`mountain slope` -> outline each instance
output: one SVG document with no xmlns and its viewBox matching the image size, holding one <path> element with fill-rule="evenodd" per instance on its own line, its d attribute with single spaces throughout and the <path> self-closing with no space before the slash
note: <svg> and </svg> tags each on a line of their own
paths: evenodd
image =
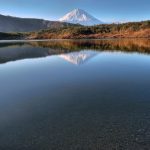
<svg viewBox="0 0 150 150">
<path fill-rule="evenodd" d="M 76 9 L 72 11 L 66 14 L 66 15 L 59 19 L 59 21 L 73 23 L 77 24 L 86 25 L 88 26 L 93 25 L 101 24 L 104 22 L 102 22 L 89 14 L 83 10 L 79 9 Z"/>
<path fill-rule="evenodd" d="M 67 23 L 60 22 L 56 21 L 50 21 L 39 19 L 25 18 L 21 18 L 9 16 L 0 15 L 0 32 L 24 32 L 37 31 L 42 29 L 53 28 L 58 28 L 62 27 L 71 26 L 71 24 Z"/>
</svg>

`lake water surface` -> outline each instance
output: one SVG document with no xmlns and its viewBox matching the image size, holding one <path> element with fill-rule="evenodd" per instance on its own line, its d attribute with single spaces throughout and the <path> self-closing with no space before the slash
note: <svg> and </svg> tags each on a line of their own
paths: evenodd
<svg viewBox="0 0 150 150">
<path fill-rule="evenodd" d="M 7 42 L 0 42 L 0 150 L 150 150 L 150 40 L 138 39 L 140 40 L 128 39 L 123 40 L 62 40 L 40 41 L 25 41 L 19 42 L 15 41 Z"/>
</svg>

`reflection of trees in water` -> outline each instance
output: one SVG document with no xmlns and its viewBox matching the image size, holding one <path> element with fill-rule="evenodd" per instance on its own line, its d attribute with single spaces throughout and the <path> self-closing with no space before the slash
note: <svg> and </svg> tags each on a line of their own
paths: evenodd
<svg viewBox="0 0 150 150">
<path fill-rule="evenodd" d="M 109 40 L 61 40 L 49 41 L 31 42 L 30 44 L 34 46 L 39 46 L 45 48 L 49 48 L 62 50 L 66 51 L 67 50 L 71 51 L 76 50 L 88 49 L 99 50 L 111 50 L 127 52 L 135 52 L 146 53 L 150 53 L 150 39 L 115 39 L 111 39 Z"/>
<path fill-rule="evenodd" d="M 9 47 L 11 48 L 12 47 L 24 46 L 25 44 L 26 43 L 16 42 L 3 42 L 5 43 L 0 42 L 0 48 Z"/>
<path fill-rule="evenodd" d="M 113 51 L 126 52 L 130 53 L 135 52 L 147 54 L 150 54 L 150 39 L 112 39 L 108 40 L 61 40 L 41 41 L 23 42 L 0 43 L 0 63 L 4 63 L 10 61 L 23 59 L 28 58 L 32 58 L 43 57 L 53 55 L 63 54 L 72 52 L 76 51 L 87 50 L 104 51 Z"/>
</svg>

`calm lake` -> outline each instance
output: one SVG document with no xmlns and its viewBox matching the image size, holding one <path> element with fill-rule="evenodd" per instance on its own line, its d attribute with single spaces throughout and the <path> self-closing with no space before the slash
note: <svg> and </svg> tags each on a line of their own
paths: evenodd
<svg viewBox="0 0 150 150">
<path fill-rule="evenodd" d="M 150 39 L 125 39 L 123 40 L 61 40 L 39 41 L 9 41 L 1 41 L 0 44 L 0 150 L 150 150 Z"/>
</svg>

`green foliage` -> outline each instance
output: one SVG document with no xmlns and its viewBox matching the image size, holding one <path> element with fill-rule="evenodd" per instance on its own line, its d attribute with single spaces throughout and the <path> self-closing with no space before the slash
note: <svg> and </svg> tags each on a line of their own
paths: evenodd
<svg viewBox="0 0 150 150">
<path fill-rule="evenodd" d="M 4 40 L 15 39 L 19 39 L 24 36 L 22 33 L 6 33 L 0 32 L 0 40 Z"/>
</svg>

